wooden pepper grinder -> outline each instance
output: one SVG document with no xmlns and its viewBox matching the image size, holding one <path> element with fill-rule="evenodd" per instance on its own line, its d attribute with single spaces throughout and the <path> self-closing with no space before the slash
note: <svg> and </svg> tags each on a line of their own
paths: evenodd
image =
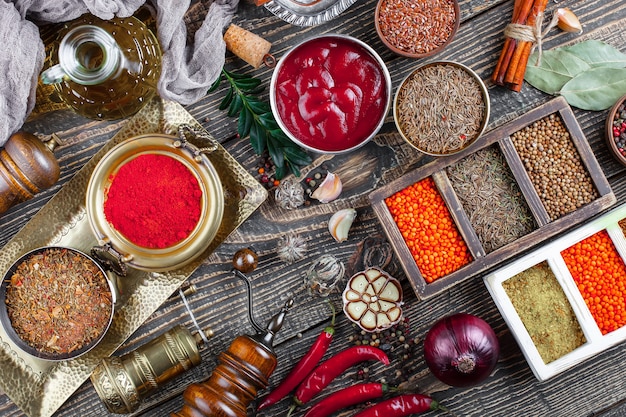
<svg viewBox="0 0 626 417">
<path fill-rule="evenodd" d="M 264 330 L 256 323 L 252 310 L 253 305 L 250 278 L 245 274 L 257 268 L 258 258 L 255 252 L 247 247 L 236 252 L 233 257 L 233 272 L 244 281 L 248 290 L 248 312 L 251 323 L 258 333 L 254 336 L 244 335 L 237 337 L 225 352 L 221 353 L 218 358 L 218 365 L 208 380 L 198 384 L 192 384 L 183 393 L 184 405 L 179 412 L 170 414 L 174 417 L 246 417 L 248 405 L 256 398 L 258 392 L 268 386 L 270 377 L 277 365 L 277 360 L 273 345 L 275 335 L 282 327 L 286 313 L 293 306 L 293 299 L 288 300 L 278 313 L 270 320 Z"/>
<path fill-rule="evenodd" d="M 269 378 L 277 366 L 277 359 L 273 349 L 273 342 L 275 334 L 282 326 L 287 311 L 293 304 L 293 300 L 289 299 L 281 311 L 269 321 L 265 332 L 252 336 L 245 335 L 237 337 L 226 351 L 220 354 L 218 360 L 219 364 L 207 381 L 197 384 L 190 385 L 183 394 L 184 404 L 179 412 L 170 414 L 173 417 L 246 417 L 249 404 L 256 398 L 257 392 L 267 387 L 269 383 Z"/>
<path fill-rule="evenodd" d="M 53 154 L 53 150 L 58 144 L 54 138 L 45 143 L 40 140 L 33 134 L 21 131 L 15 133 L 9 138 L 4 147 L 0 152 L 0 214 L 4 213 L 11 207 L 32 198 L 36 194 L 54 185 L 59 180 L 60 170 L 57 160 Z"/>
</svg>

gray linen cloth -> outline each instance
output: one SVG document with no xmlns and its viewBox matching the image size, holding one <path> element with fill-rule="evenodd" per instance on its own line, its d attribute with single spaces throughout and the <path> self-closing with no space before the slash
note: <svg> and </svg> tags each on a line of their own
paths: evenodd
<svg viewBox="0 0 626 417">
<path fill-rule="evenodd" d="M 0 82 L 0 147 L 4 144 L 12 134 L 21 128 L 34 106 L 38 77 L 44 62 L 44 46 L 35 22 L 47 22 L 54 23 L 70 21 L 88 12 L 104 20 L 132 15 L 146 0 L 12 0 L 0 0 L 0 76 L 4 78 Z M 211 4 L 204 22 L 195 34 L 193 42 L 187 45 L 187 31 L 183 18 L 192 0 L 148 0 L 148 4 L 156 12 L 157 34 L 163 52 L 161 77 L 158 86 L 158 93 L 162 98 L 175 101 L 185 105 L 199 100 L 219 75 L 225 59 L 225 44 L 223 40 L 223 30 L 230 22 L 237 8 L 238 0 L 216 0 Z"/>
</svg>

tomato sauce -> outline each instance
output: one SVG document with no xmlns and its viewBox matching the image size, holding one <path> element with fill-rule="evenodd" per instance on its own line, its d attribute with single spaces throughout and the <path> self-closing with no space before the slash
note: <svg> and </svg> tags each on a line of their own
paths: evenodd
<svg viewBox="0 0 626 417">
<path fill-rule="evenodd" d="M 323 151 L 334 152 L 350 149 L 362 143 L 376 130 L 381 119 L 386 111 L 389 95 L 383 70 L 374 56 L 359 44 L 348 39 L 337 37 L 324 37 L 304 43 L 291 52 L 284 60 L 277 73 L 275 96 L 277 110 L 284 125 L 303 145 Z"/>
</svg>

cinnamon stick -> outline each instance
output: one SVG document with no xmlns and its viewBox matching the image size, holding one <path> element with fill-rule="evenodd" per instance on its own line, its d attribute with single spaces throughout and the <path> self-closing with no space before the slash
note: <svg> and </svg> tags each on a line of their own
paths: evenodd
<svg viewBox="0 0 626 417">
<path fill-rule="evenodd" d="M 532 42 L 523 41 L 518 44 L 515 56 L 511 61 L 505 80 L 508 87 L 515 91 L 519 92 L 523 83 L 524 78 L 528 61 L 532 48 Z M 548 0 L 535 0 L 531 13 L 526 24 L 531 27 L 535 25 L 539 14 L 544 12 L 548 2 Z M 516 53 L 518 49 L 520 53 Z"/>
<path fill-rule="evenodd" d="M 492 75 L 492 81 L 497 84 L 497 78 L 501 71 L 502 65 L 505 60 L 505 56 L 510 49 L 510 44 L 513 40 L 507 37 L 505 39 L 503 48 L 498 60 L 496 66 Z M 514 21 L 518 18 L 520 9 L 523 0 L 515 0 L 514 5 L 512 21 Z"/>
<path fill-rule="evenodd" d="M 515 39 L 505 38 L 505 43 L 492 77 L 493 82 L 499 85 L 505 85 L 504 79 L 510 65 L 511 59 L 517 47 L 517 42 Z M 528 18 L 535 0 L 515 0 L 512 23 L 519 24 L 525 24 Z"/>
</svg>

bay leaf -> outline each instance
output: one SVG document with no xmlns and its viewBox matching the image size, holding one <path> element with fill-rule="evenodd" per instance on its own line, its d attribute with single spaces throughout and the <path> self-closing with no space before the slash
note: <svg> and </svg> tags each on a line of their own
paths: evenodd
<svg viewBox="0 0 626 417">
<path fill-rule="evenodd" d="M 570 105 L 585 110 L 598 111 L 608 109 L 622 96 L 626 94 L 626 68 L 597 67 L 584 72 L 573 78 L 564 85 L 560 92 L 565 98 Z"/>
<path fill-rule="evenodd" d="M 538 53 L 534 52 L 529 58 L 525 76 L 525 80 L 534 87 L 549 94 L 557 94 L 565 84 L 579 74 L 591 68 L 589 64 L 577 56 L 561 49 L 557 49 L 544 51 L 542 54 L 541 61 L 539 66 L 535 66 L 537 59 Z"/>
<path fill-rule="evenodd" d="M 560 49 L 575 55 L 586 62 L 593 67 L 601 67 L 622 68 L 626 67 L 626 54 L 624 54 L 609 44 L 596 40 L 588 40 L 569 46 L 560 48 Z"/>
</svg>

